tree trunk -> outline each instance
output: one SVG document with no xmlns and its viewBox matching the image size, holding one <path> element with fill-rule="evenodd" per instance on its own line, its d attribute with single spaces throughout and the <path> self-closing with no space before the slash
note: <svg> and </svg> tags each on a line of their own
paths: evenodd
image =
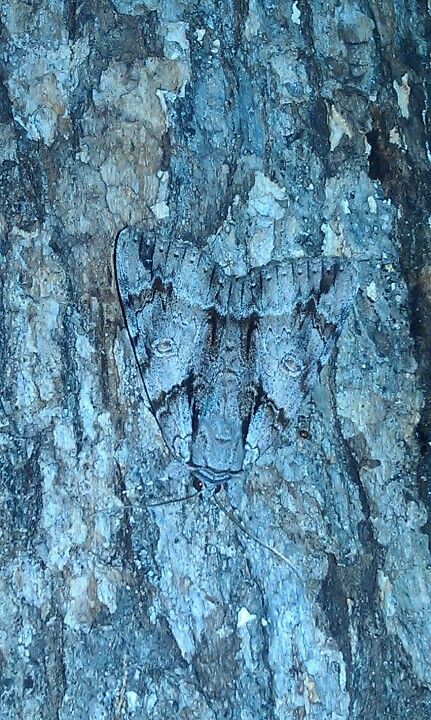
<svg viewBox="0 0 431 720">
<path fill-rule="evenodd" d="M 194 718 L 201 720 L 420 719 L 431 714 L 429 519 L 431 376 L 429 372 L 431 287 L 429 98 L 430 2 L 400 0 L 274 0 L 87 0 L 3 0 L 0 12 L 2 49 L 0 99 L 2 339 L 1 468 L 2 509 L 0 635 L 1 719 L 83 720 Z M 167 447 L 150 388 L 144 386 L 121 307 L 114 268 L 114 246 L 119 233 L 206 253 L 244 284 L 259 267 L 298 267 L 306 258 L 341 263 L 352 270 L 349 307 L 329 328 L 337 345 L 324 361 L 307 347 L 302 361 L 316 376 L 296 393 L 289 417 L 282 402 L 270 447 L 214 495 L 211 484 L 190 501 L 149 508 L 150 503 L 191 493 L 191 472 Z M 262 375 L 286 394 L 293 385 L 272 362 L 285 341 L 274 335 L 265 345 Z M 299 337 L 290 308 L 282 316 L 290 338 Z M 186 351 L 194 310 L 178 336 Z M 251 310 L 258 335 L 265 302 Z M 251 361 L 238 375 L 247 392 Z M 268 391 L 264 398 L 268 414 L 278 404 Z M 224 367 L 234 365 L 235 341 Z M 174 407 L 171 418 L 174 429 L 181 423 Z"/>
</svg>

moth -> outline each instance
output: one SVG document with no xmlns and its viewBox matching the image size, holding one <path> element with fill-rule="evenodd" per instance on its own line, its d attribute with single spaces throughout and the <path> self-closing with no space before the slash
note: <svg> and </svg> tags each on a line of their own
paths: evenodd
<svg viewBox="0 0 431 720">
<path fill-rule="evenodd" d="M 274 261 L 240 276 L 214 261 L 208 248 L 199 248 L 187 241 L 162 238 L 153 231 L 128 228 L 118 234 L 114 255 L 117 287 L 125 321 L 149 405 L 170 454 L 188 467 L 196 489 L 211 486 L 219 487 L 236 478 L 249 466 L 282 441 L 285 428 L 293 422 L 303 401 L 330 355 L 356 293 L 356 273 L 353 263 L 334 257 L 302 257 L 279 262 Z"/>
</svg>

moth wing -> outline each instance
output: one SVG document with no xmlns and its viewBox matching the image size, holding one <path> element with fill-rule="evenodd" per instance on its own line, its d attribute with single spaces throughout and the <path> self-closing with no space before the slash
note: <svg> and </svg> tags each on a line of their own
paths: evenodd
<svg viewBox="0 0 431 720">
<path fill-rule="evenodd" d="M 208 279 L 211 275 L 202 253 L 189 243 L 180 241 L 170 242 L 147 231 L 128 229 L 119 234 L 115 250 L 115 268 L 118 291 L 125 321 L 150 407 L 157 420 L 167 445 L 174 454 L 187 460 L 191 425 L 190 395 L 197 363 L 199 363 L 203 329 L 205 324 L 205 302 L 209 296 Z"/>
<path fill-rule="evenodd" d="M 150 299 L 150 292 L 153 280 L 153 271 L 152 271 L 155 242 L 150 236 L 146 241 L 142 234 L 132 229 L 126 229 L 119 233 L 115 247 L 114 262 L 117 288 L 120 299 L 126 325 L 141 373 L 145 370 L 148 360 L 145 345 L 145 338 L 139 323 L 139 313 Z"/>
<path fill-rule="evenodd" d="M 263 305 L 268 310 L 262 313 L 256 343 L 256 371 L 265 393 L 284 414 L 287 419 L 292 419 L 296 414 L 302 401 L 319 370 L 327 362 L 354 299 L 357 288 L 357 274 L 353 263 L 341 263 L 339 259 L 327 258 L 321 260 L 299 260 L 290 263 L 283 273 L 279 273 L 277 285 L 272 279 L 271 296 L 265 299 Z"/>
</svg>

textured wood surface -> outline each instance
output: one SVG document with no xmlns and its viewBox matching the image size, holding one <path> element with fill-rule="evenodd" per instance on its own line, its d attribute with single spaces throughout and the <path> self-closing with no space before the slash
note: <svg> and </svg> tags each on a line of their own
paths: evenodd
<svg viewBox="0 0 431 720">
<path fill-rule="evenodd" d="M 209 720 L 420 720 L 431 712 L 429 531 L 431 290 L 429 97 L 430 9 L 426 2 L 266 0 L 86 0 L 3 0 L 0 9 L 0 128 L 1 397 L 0 410 L 1 480 L 0 718 L 34 720 L 190 719 Z M 173 289 L 185 308 L 182 350 L 206 381 L 200 416 L 212 431 L 216 392 L 229 381 L 203 369 L 202 341 L 193 347 L 190 333 L 204 326 L 218 343 L 220 318 L 229 318 L 222 354 L 235 369 L 234 389 L 219 416 L 232 418 L 258 375 L 266 382 L 262 408 L 274 416 L 268 437 L 263 420 L 247 432 L 250 447 L 264 446 L 217 497 L 255 535 L 290 559 L 286 564 L 244 534 L 206 493 L 183 503 L 151 508 L 148 503 L 189 492 L 188 464 L 169 453 L 143 387 L 121 310 L 113 264 L 115 241 L 135 232 L 177 252 L 186 247 L 209 257 L 235 292 L 267 268 L 299 268 L 308 263 L 342 263 L 356 272 L 341 294 L 352 307 L 341 324 L 338 299 L 324 313 L 333 316 L 335 346 L 319 366 L 317 350 L 301 344 L 301 367 L 313 356 L 314 382 L 297 391 L 293 359 L 277 339 L 291 303 L 284 284 L 263 292 L 253 308 L 256 355 L 243 361 L 239 326 L 221 295 L 215 316 L 199 324 L 203 312 L 196 263 Z M 150 401 L 177 383 L 171 364 L 149 391 Z M 189 405 L 169 407 L 174 430 L 191 422 Z M 160 298 L 158 310 L 142 328 L 150 334 L 170 317 Z M 288 382 L 281 377 L 280 364 L 287 357 Z"/>
</svg>

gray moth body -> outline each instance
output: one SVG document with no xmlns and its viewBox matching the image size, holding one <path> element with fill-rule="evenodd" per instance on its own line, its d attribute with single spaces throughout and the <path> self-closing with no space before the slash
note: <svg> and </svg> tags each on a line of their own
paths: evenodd
<svg viewBox="0 0 431 720">
<path fill-rule="evenodd" d="M 115 261 L 117 285 L 125 320 L 150 406 L 170 453 L 185 463 L 197 481 L 219 485 L 235 477 L 278 442 L 289 422 L 293 420 L 323 364 L 327 361 L 356 292 L 356 274 L 353 264 L 334 257 L 297 258 L 281 262 L 271 262 L 240 277 L 232 275 L 213 260 L 208 252 L 184 241 L 168 241 L 146 231 L 126 229 L 116 238 Z"/>
</svg>

